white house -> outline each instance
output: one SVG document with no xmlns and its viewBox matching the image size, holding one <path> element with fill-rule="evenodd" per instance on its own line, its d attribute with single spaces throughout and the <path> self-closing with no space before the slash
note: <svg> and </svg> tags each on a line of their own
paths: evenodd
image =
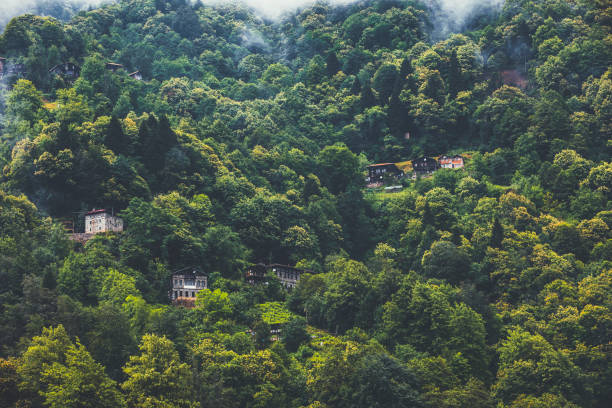
<svg viewBox="0 0 612 408">
<path fill-rule="evenodd" d="M 123 231 L 123 221 L 121 218 L 114 215 L 110 212 L 104 209 L 97 210 L 95 209 L 85 214 L 85 233 L 95 234 L 105 232 L 118 232 Z"/>
</svg>

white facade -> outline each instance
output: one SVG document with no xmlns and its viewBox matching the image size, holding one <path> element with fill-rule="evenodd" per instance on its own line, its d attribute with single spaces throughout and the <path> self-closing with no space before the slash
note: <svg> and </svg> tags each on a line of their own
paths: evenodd
<svg viewBox="0 0 612 408">
<path fill-rule="evenodd" d="M 99 210 L 97 211 L 93 211 L 85 215 L 85 233 L 91 233 L 93 234 L 105 232 L 118 232 L 123 231 L 123 220 L 119 217 L 113 215 L 103 210 Z"/>
<path fill-rule="evenodd" d="M 187 273 L 185 274 L 176 274 L 172 276 L 173 284 L 171 295 L 172 300 L 176 300 L 180 298 L 188 298 L 195 299 L 200 291 L 207 288 L 207 276 L 202 274 L 192 273 Z"/>
</svg>

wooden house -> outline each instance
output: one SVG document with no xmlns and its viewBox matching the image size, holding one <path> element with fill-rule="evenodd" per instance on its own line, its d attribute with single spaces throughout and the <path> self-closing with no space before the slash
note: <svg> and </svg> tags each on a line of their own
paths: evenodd
<svg viewBox="0 0 612 408">
<path fill-rule="evenodd" d="M 48 71 L 53 75 L 57 75 L 67 79 L 75 79 L 79 77 L 80 73 L 80 67 L 73 63 L 68 62 L 62 64 L 56 65 Z"/>
<path fill-rule="evenodd" d="M 399 178 L 404 175 L 403 171 L 398 168 L 394 163 L 382 163 L 378 164 L 372 164 L 367 167 L 368 173 L 368 177 L 366 181 L 369 183 L 382 183 L 385 178 Z"/>
<path fill-rule="evenodd" d="M 245 275 L 245 279 L 249 284 L 266 283 L 268 273 L 273 273 L 279 280 L 282 286 L 288 289 L 291 289 L 295 287 L 299 281 L 302 274 L 307 273 L 314 273 L 313 271 L 296 268 L 292 266 L 279 264 L 268 264 L 258 263 L 260 264 L 253 265 L 248 269 Z"/>
<path fill-rule="evenodd" d="M 142 75 L 139 70 L 134 72 L 129 74 L 128 76 L 133 79 L 140 81 L 143 79 Z"/>
<path fill-rule="evenodd" d="M 173 304 L 187 307 L 191 307 L 195 306 L 195 300 L 199 292 L 208 288 L 208 276 L 197 268 L 189 267 L 173 272 L 171 277 L 172 283 L 172 288 L 169 294 L 170 299 Z"/>
<path fill-rule="evenodd" d="M 459 168 L 463 168 L 464 166 L 464 158 L 460 155 L 456 155 L 452 156 L 442 155 L 438 160 L 441 169 L 442 168 L 450 168 L 454 169 Z"/>
<path fill-rule="evenodd" d="M 114 63 L 110 62 L 107 62 L 105 66 L 106 69 L 112 72 L 116 72 L 121 69 L 123 69 L 123 65 L 121 64 Z"/>
<path fill-rule="evenodd" d="M 439 164 L 436 159 L 431 157 L 424 156 L 417 159 L 413 160 L 412 165 L 413 165 L 414 177 L 424 177 L 428 176 L 432 174 L 439 169 Z"/>
</svg>

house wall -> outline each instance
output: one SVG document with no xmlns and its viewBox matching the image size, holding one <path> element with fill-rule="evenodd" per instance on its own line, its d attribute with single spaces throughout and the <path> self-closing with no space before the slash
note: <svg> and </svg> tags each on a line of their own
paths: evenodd
<svg viewBox="0 0 612 408">
<path fill-rule="evenodd" d="M 110 231 L 117 232 L 123 231 L 123 221 L 120 217 L 113 216 L 107 213 L 98 213 L 98 214 L 85 215 L 85 233 L 98 233 Z"/>
<path fill-rule="evenodd" d="M 195 299 L 200 291 L 208 288 L 206 275 L 196 275 L 188 274 L 186 275 L 173 275 L 172 280 L 172 284 L 171 299 L 174 300 L 181 298 L 191 298 Z"/>
<path fill-rule="evenodd" d="M 294 288 L 298 283 L 300 278 L 301 272 L 295 269 L 289 268 L 277 267 L 273 267 L 272 270 L 275 274 L 279 280 L 282 285 L 286 288 Z"/>
</svg>

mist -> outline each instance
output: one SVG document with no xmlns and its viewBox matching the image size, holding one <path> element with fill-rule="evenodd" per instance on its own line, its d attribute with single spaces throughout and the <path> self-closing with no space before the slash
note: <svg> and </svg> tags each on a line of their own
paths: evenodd
<svg viewBox="0 0 612 408">
<path fill-rule="evenodd" d="M 52 16 L 61 19 L 69 19 L 74 13 L 87 8 L 99 6 L 104 3 L 108 3 L 115 0 L 0 0 L 0 28 L 2 28 L 14 17 L 27 13 L 46 16 Z"/>
<path fill-rule="evenodd" d="M 501 11 L 506 0 L 425 0 L 429 7 L 432 13 L 433 30 L 432 37 L 436 40 L 442 39 L 451 34 L 463 31 L 473 18 L 484 15 L 489 16 Z"/>
<path fill-rule="evenodd" d="M 489 14 L 501 10 L 505 0 L 420 0 L 428 6 L 432 12 L 434 32 L 433 37 L 438 39 L 463 30 L 470 19 L 477 15 Z M 0 0 L 0 30 L 14 17 L 26 13 L 42 15 L 47 15 L 66 20 L 73 14 L 81 10 L 116 1 L 117 0 Z M 241 3 L 246 5 L 261 16 L 273 20 L 282 17 L 283 15 L 314 4 L 317 0 L 200 0 L 201 3 L 208 5 L 215 5 L 235 3 Z M 346 5 L 360 0 L 323 0 L 322 3 L 333 5 Z"/>
<path fill-rule="evenodd" d="M 241 3 L 256 11 L 261 16 L 271 19 L 276 19 L 287 13 L 290 13 L 298 9 L 315 4 L 316 0 L 201 0 L 202 4 L 213 5 L 237 3 Z M 359 0 L 328 0 L 321 2 L 332 5 L 344 5 L 358 1 Z"/>
</svg>

